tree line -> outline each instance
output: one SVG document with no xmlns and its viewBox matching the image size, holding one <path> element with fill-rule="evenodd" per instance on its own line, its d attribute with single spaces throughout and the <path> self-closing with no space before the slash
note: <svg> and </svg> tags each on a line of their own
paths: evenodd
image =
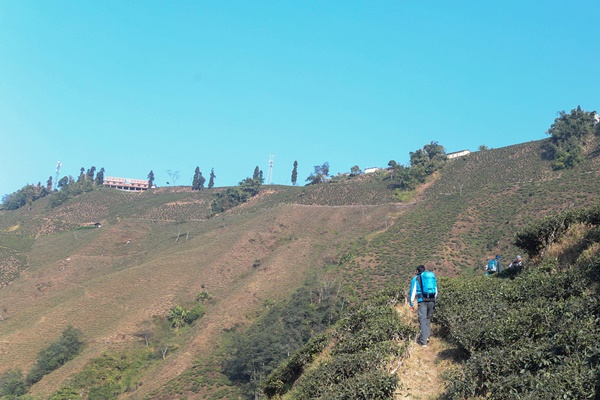
<svg viewBox="0 0 600 400">
<path fill-rule="evenodd" d="M 40 181 L 35 185 L 29 184 L 14 192 L 3 196 L 2 201 L 3 207 L 8 210 L 15 210 L 47 196 L 52 195 L 50 202 L 51 208 L 63 203 L 70 198 L 82 193 L 93 190 L 94 187 L 103 185 L 105 169 L 101 168 L 96 174 L 96 167 L 94 165 L 86 171 L 82 166 L 78 177 L 66 176 L 55 182 L 51 175 L 43 186 Z"/>
<path fill-rule="evenodd" d="M 586 142 L 592 135 L 600 136 L 600 119 L 595 111 L 589 112 L 583 110 L 579 106 L 569 112 L 561 111 L 546 133 L 551 137 L 545 147 L 543 156 L 551 160 L 554 170 L 574 167 L 582 161 Z M 57 182 L 50 176 L 44 186 L 39 181 L 37 185 L 29 184 L 18 190 L 2 197 L 2 208 L 9 210 L 15 210 L 54 193 L 60 193 L 51 202 L 52 207 L 61 204 L 69 198 L 103 184 L 104 180 L 104 167 L 97 174 L 94 166 L 86 171 L 82 166 L 78 179 L 66 175 Z M 427 177 L 441 168 L 446 158 L 445 148 L 437 142 L 433 141 L 410 154 L 410 161 L 407 166 L 390 159 L 388 165 L 390 172 L 389 177 L 393 188 L 409 191 L 415 189 L 419 184 L 424 183 Z M 318 184 L 328 182 L 330 177 L 330 164 L 326 162 L 322 164 L 314 166 L 314 170 L 306 179 L 308 185 Z M 245 201 L 246 195 L 254 190 L 255 184 L 245 180 L 238 184 L 243 187 L 230 191 L 227 197 L 232 200 L 231 204 Z M 198 167 L 195 168 L 192 181 L 192 190 L 201 190 L 205 188 L 206 179 Z M 298 180 L 298 162 L 294 161 L 291 176 L 291 183 L 296 187 Z M 262 172 L 257 166 L 251 181 L 261 184 L 264 183 Z M 212 167 L 209 178 L 207 188 L 214 188 L 216 176 Z M 148 174 L 148 188 L 154 187 L 155 176 L 152 170 Z M 362 172 L 356 164 L 350 171 L 350 177 L 359 176 Z M 167 171 L 174 184 L 179 176 L 179 171 Z M 480 146 L 479 150 L 486 150 L 487 146 Z M 227 201 L 221 198 L 217 201 L 222 203 Z"/>
<path fill-rule="evenodd" d="M 96 174 L 96 167 L 92 167 L 86 171 L 82 166 L 77 180 L 72 176 L 65 176 L 55 183 L 51 175 L 44 186 L 39 183 L 35 185 L 27 185 L 13 193 L 3 196 L 2 201 L 3 207 L 8 210 L 14 210 L 27 205 L 38 199 L 51 195 L 50 206 L 55 207 L 75 196 L 91 190 L 104 184 L 105 169 L 101 168 Z M 443 147 L 436 142 L 432 142 L 422 149 L 410 154 L 411 158 L 411 167 L 405 167 L 393 161 L 389 163 L 396 186 L 405 189 L 415 188 L 418 183 L 423 182 L 425 177 L 437 169 L 441 162 L 445 153 Z M 225 193 L 217 193 L 211 207 L 215 213 L 221 212 L 244 202 L 258 193 L 258 189 L 264 182 L 264 173 L 257 165 L 252 176 L 240 181 L 237 187 L 228 188 Z M 328 182 L 330 178 L 330 166 L 328 161 L 316 166 L 306 179 L 307 185 L 313 185 Z M 198 191 L 205 189 L 206 179 L 203 175 L 198 165 L 194 172 L 191 186 L 191 190 Z M 291 182 L 295 187 L 298 182 L 298 161 L 294 160 L 291 176 Z M 148 189 L 155 188 L 155 174 L 151 169 L 147 176 L 148 182 Z M 211 189 L 215 184 L 216 175 L 212 167 L 206 188 Z M 362 172 L 356 164 L 351 169 L 350 176 L 359 176 Z M 174 184 L 179 177 L 179 171 L 172 171 L 167 171 Z"/>
</svg>

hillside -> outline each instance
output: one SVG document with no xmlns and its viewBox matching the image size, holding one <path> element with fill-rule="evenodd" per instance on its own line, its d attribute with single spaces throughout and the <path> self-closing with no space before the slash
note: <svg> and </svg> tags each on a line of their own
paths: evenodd
<svg viewBox="0 0 600 400">
<path fill-rule="evenodd" d="M 138 334 L 158 316 L 165 317 L 173 306 L 192 304 L 201 291 L 209 292 L 213 298 L 205 304 L 206 314 L 193 325 L 170 336 L 171 350 L 164 359 L 154 359 L 139 371 L 136 387 L 122 397 L 143 398 L 153 392 L 153 397 L 220 398 L 235 391 L 230 381 L 215 379 L 192 391 L 192 383 L 177 377 L 202 374 L 208 364 L 223 357 L 223 346 L 228 332 L 245 330 L 269 309 L 268 305 L 283 301 L 315 274 L 322 282 L 338 282 L 340 293 L 353 303 L 385 287 L 405 283 L 417 264 L 424 263 L 440 275 L 481 274 L 481 266 L 490 255 L 502 253 L 508 260 L 520 251 L 514 246 L 514 235 L 523 225 L 548 213 L 594 204 L 600 191 L 600 159 L 592 147 L 586 160 L 575 169 L 556 172 L 541 156 L 542 140 L 478 153 L 449 162 L 427 185 L 421 188 L 415 202 L 398 204 L 383 174 L 306 187 L 266 186 L 247 203 L 213 217 L 209 203 L 217 189 L 193 192 L 187 188 L 165 188 L 134 194 L 105 189 L 85 193 L 52 210 L 44 198 L 16 211 L 0 211 L 0 317 L 0 373 L 19 368 L 26 373 L 34 364 L 38 353 L 56 339 L 68 324 L 83 331 L 86 344 L 83 353 L 33 386 L 31 394 L 46 399 L 95 358 L 143 347 Z M 210 375 L 219 375 L 219 367 L 212 365 Z M 98 222 L 102 228 L 91 227 Z"/>
<path fill-rule="evenodd" d="M 519 231 L 516 242 L 530 257 L 530 264 L 512 267 L 492 276 L 439 277 L 441 294 L 435 305 L 432 340 L 424 348 L 415 343 L 417 321 L 411 323 L 407 304 L 401 301 L 402 286 L 388 288 L 350 310 L 324 334 L 317 335 L 277 367 L 263 382 L 264 394 L 270 399 L 406 399 L 596 399 L 600 393 L 600 355 L 597 344 L 600 337 L 600 203 L 592 207 L 568 210 L 537 220 Z"/>
<path fill-rule="evenodd" d="M 212 351 L 224 329 L 249 323 L 267 300 L 279 301 L 303 283 L 308 272 L 324 265 L 324 260 L 335 259 L 338 248 L 355 240 L 357 236 L 380 228 L 391 205 L 339 207 L 311 206 L 268 200 L 280 196 L 294 197 L 300 191 L 310 194 L 311 190 L 295 188 L 268 188 L 264 193 L 238 209 L 209 219 L 207 206 L 211 193 L 172 192 L 168 190 L 136 194 L 105 190 L 85 194 L 57 209 L 47 210 L 43 203 L 35 204 L 33 209 L 3 214 L 3 247 L 22 256 L 21 275 L 0 291 L 0 306 L 2 311 L 1 368 L 27 370 L 34 364 L 38 352 L 70 323 L 83 331 L 88 345 L 82 356 L 46 378 L 33 391 L 44 396 L 57 389 L 65 377 L 80 369 L 89 358 L 139 341 L 134 334 L 155 316 L 165 315 L 175 304 L 190 303 L 203 290 L 209 291 L 213 297 L 201 324 L 178 339 L 187 350 L 178 351 L 151 372 L 152 378 L 144 384 L 144 390 L 174 377 L 191 366 L 195 355 Z M 5 246 L 9 240 L 27 244 L 20 248 Z M 101 228 L 88 228 L 94 220 L 103 223 Z"/>
<path fill-rule="evenodd" d="M 500 253 L 508 260 L 520 251 L 513 244 L 514 234 L 527 223 L 548 213 L 592 204 L 596 201 L 600 182 L 600 160 L 592 150 L 583 165 L 571 170 L 553 171 L 549 162 L 541 158 L 543 140 L 487 151 L 479 152 L 448 162 L 435 181 L 426 188 L 410 212 L 397 217 L 390 228 L 375 237 L 365 246 L 351 255 L 352 261 L 345 264 L 348 270 L 347 276 L 359 275 L 366 288 L 369 281 L 382 280 L 372 276 L 378 274 L 382 278 L 396 277 L 401 280 L 407 280 L 414 265 L 423 264 L 441 274 L 449 276 L 465 273 L 476 274 L 490 257 Z M 366 273 L 370 270 L 376 270 L 374 274 Z"/>
</svg>

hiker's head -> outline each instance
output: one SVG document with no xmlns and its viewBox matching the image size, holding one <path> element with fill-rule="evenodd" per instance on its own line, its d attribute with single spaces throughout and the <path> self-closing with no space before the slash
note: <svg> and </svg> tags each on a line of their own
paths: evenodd
<svg viewBox="0 0 600 400">
<path fill-rule="evenodd" d="M 519 255 L 517 255 L 516 259 L 520 261 L 521 259 L 522 261 L 522 257 Z"/>
<path fill-rule="evenodd" d="M 423 265 L 418 265 L 416 269 L 417 273 L 419 273 L 419 274 L 425 271 L 425 266 Z"/>
</svg>

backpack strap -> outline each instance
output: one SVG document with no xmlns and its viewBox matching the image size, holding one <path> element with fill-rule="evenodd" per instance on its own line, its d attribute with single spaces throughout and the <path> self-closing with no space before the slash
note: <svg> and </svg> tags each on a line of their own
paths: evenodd
<svg viewBox="0 0 600 400">
<path fill-rule="evenodd" d="M 421 289 L 421 290 L 420 294 L 418 290 L 417 291 L 417 295 L 418 299 L 424 300 L 423 299 L 423 287 L 421 273 L 417 274 L 417 280 Z"/>
</svg>

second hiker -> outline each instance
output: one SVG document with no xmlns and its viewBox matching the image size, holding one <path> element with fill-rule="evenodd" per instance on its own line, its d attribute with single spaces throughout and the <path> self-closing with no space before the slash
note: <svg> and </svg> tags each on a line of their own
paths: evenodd
<svg viewBox="0 0 600 400">
<path fill-rule="evenodd" d="M 515 259 L 510 263 L 508 267 L 509 269 L 514 268 L 522 268 L 523 266 L 522 261 L 522 257 L 519 255 L 517 255 Z"/>
<path fill-rule="evenodd" d="M 430 271 L 426 271 L 424 265 L 419 265 L 416 270 L 416 276 L 412 278 L 409 295 L 411 311 L 414 311 L 414 303 L 416 298 L 418 306 L 418 317 L 420 328 L 420 335 L 417 341 L 421 346 L 426 347 L 430 336 L 430 323 L 438 293 L 437 283 L 435 274 Z"/>
<path fill-rule="evenodd" d="M 486 266 L 486 274 L 484 275 L 488 276 L 497 272 L 500 273 L 502 270 L 502 265 L 500 259 L 501 259 L 501 255 L 496 255 L 493 259 L 489 260 Z"/>
</svg>

